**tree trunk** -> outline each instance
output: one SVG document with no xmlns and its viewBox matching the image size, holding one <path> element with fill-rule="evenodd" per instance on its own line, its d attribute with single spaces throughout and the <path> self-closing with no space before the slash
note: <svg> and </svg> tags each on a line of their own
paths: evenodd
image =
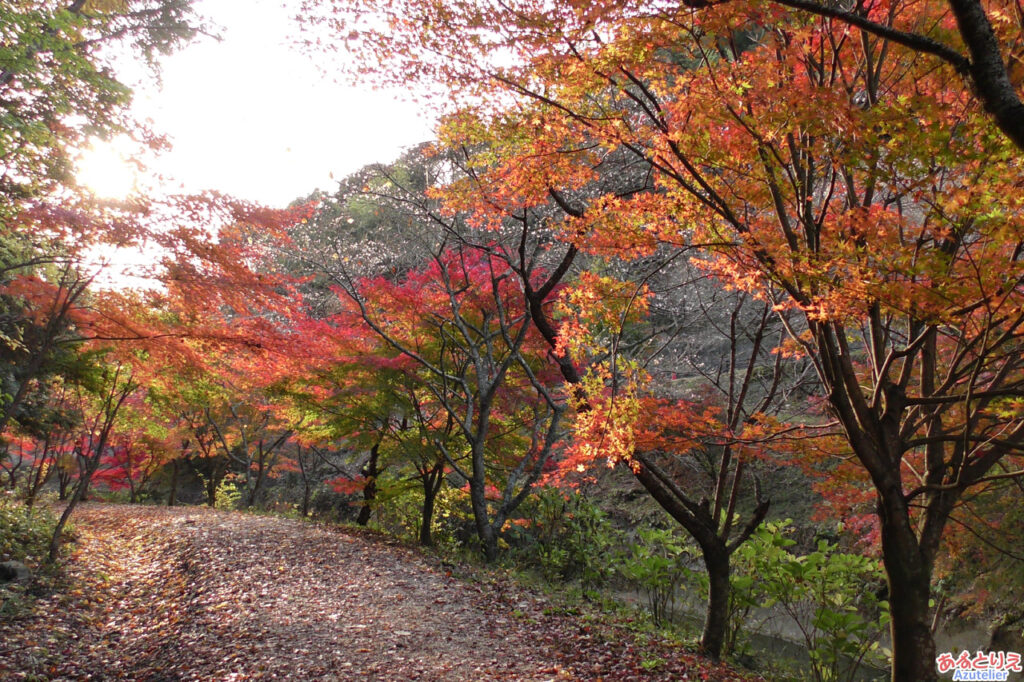
<svg viewBox="0 0 1024 682">
<path fill-rule="evenodd" d="M 79 486 L 76 486 L 76 490 L 78 490 L 84 480 L 85 484 L 82 488 L 79 497 L 80 501 L 85 502 L 89 501 L 91 479 L 91 475 L 89 480 L 85 480 L 84 477 L 84 473 L 80 472 L 79 477 Z"/>
<path fill-rule="evenodd" d="M 74 493 L 65 508 L 52 534 L 48 551 L 47 562 L 52 564 L 56 561 L 64 528 L 74 509 L 81 498 L 81 493 L 84 481 L 80 480 L 78 485 L 75 488 Z"/>
<path fill-rule="evenodd" d="M 56 561 L 64 528 L 67 522 L 78 503 L 86 500 L 85 495 L 92 477 L 98 467 L 103 449 L 106 445 L 108 427 L 101 435 L 95 454 L 91 455 L 80 475 L 78 483 L 75 487 L 70 500 L 66 506 L 52 534 L 48 551 L 47 562 L 52 564 Z"/>
<path fill-rule="evenodd" d="M 472 446 L 472 478 L 468 481 L 469 485 L 470 501 L 478 537 L 486 563 L 493 563 L 498 557 L 497 535 L 489 517 L 486 496 L 486 480 L 484 470 L 484 457 L 483 446 L 481 442 L 475 442 Z"/>
<path fill-rule="evenodd" d="M 481 541 L 485 562 L 489 564 L 495 562 L 498 557 L 497 535 L 493 527 L 490 523 L 485 522 L 482 528 L 478 523 L 478 534 Z"/>
<path fill-rule="evenodd" d="M 17 470 L 20 468 L 21 464 L 19 461 L 19 464 L 12 466 L 12 468 L 7 470 L 7 488 L 13 492 L 17 487 Z"/>
<path fill-rule="evenodd" d="M 367 482 L 363 489 L 363 505 L 357 518 L 357 523 L 362 526 L 366 526 L 371 518 L 373 510 L 373 502 L 375 498 L 377 489 L 376 479 L 379 474 L 378 465 L 380 441 L 370 449 L 370 458 L 364 466 L 361 473 L 366 477 Z"/>
<path fill-rule="evenodd" d="M 35 470 L 31 483 L 27 491 L 26 500 L 25 504 L 27 508 L 32 509 L 41 488 L 50 478 L 56 466 L 56 460 L 49 462 L 49 437 L 44 440 L 43 452 L 39 463 Z"/>
<path fill-rule="evenodd" d="M 356 520 L 357 524 L 361 526 L 367 526 L 372 516 L 372 504 L 375 498 L 376 492 L 376 477 L 368 479 L 366 484 L 363 489 L 363 502 Z"/>
<path fill-rule="evenodd" d="M 701 651 L 716 662 L 721 656 L 728 628 L 729 605 L 731 592 L 730 577 L 730 555 L 723 542 L 718 546 L 702 546 L 702 554 L 709 580 L 709 593 L 700 646 Z"/>
<path fill-rule="evenodd" d="M 310 498 L 310 489 L 309 476 L 306 470 L 305 461 L 303 457 L 301 445 L 296 445 L 296 460 L 298 464 L 303 487 L 303 493 L 301 511 L 302 517 L 306 518 L 309 512 Z"/>
<path fill-rule="evenodd" d="M 730 594 L 730 546 L 720 533 L 706 501 L 698 504 L 686 500 L 685 495 L 674 483 L 670 485 L 656 472 L 660 471 L 655 464 L 638 453 L 638 457 L 643 464 L 639 469 L 630 468 L 638 482 L 651 494 L 652 498 L 690 534 L 701 548 L 702 556 L 709 578 L 709 598 L 700 647 L 705 655 L 715 660 L 721 656 L 727 632 Z M 766 515 L 769 507 L 769 500 L 761 500 L 743 529 L 736 533 L 730 544 L 733 550 L 747 540 Z"/>
<path fill-rule="evenodd" d="M 264 457 L 262 453 L 258 462 L 258 469 L 256 478 L 248 497 L 247 504 L 247 508 L 255 508 L 257 498 L 262 488 L 263 483 L 265 479 L 265 466 Z"/>
<path fill-rule="evenodd" d="M 171 481 L 170 490 L 168 495 L 167 506 L 172 507 L 176 505 L 176 496 L 178 484 L 179 468 L 179 463 L 177 459 L 173 459 L 171 465 Z"/>
<path fill-rule="evenodd" d="M 32 509 L 34 505 L 37 495 L 42 483 L 42 478 L 44 466 L 39 466 L 34 473 L 33 479 L 28 488 L 25 500 L 25 504 L 27 508 Z"/>
<path fill-rule="evenodd" d="M 58 497 L 59 501 L 66 501 L 68 498 L 68 490 L 71 479 L 71 475 L 62 468 L 58 475 Z"/>
<path fill-rule="evenodd" d="M 431 527 L 436 498 L 443 482 L 443 461 L 423 477 L 424 498 L 419 536 L 420 545 L 427 546 L 432 546 Z"/>
<path fill-rule="evenodd" d="M 879 501 L 879 515 L 881 522 L 881 538 L 885 569 L 887 574 L 891 620 L 890 628 L 892 644 L 891 681 L 896 682 L 933 682 L 937 680 L 936 649 L 930 626 L 930 600 L 931 567 L 921 554 L 914 530 L 907 515 L 902 494 L 896 492 Z"/>
<path fill-rule="evenodd" d="M 422 511 L 419 538 L 419 543 L 423 546 L 432 546 L 431 526 L 434 507 L 435 496 L 425 485 L 425 493 Z"/>
</svg>

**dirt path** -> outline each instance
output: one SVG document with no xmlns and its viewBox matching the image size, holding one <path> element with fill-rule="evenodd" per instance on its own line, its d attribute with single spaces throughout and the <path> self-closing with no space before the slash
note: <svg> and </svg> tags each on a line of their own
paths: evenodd
<svg viewBox="0 0 1024 682">
<path fill-rule="evenodd" d="M 0 623 L 0 679 L 123 680 L 378 680 L 741 679 L 725 669 L 716 667 L 657 640 L 639 645 L 630 632 L 559 612 L 545 599 L 501 580 L 478 585 L 456 579 L 443 567 L 409 549 L 356 534 L 295 521 L 202 509 L 85 505 L 76 517 L 78 541 L 66 589 L 38 601 L 33 616 L 11 623 Z"/>
</svg>

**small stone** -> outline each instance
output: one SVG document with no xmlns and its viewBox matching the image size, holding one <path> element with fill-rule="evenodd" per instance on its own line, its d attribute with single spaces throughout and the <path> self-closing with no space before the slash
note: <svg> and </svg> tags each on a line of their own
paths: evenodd
<svg viewBox="0 0 1024 682">
<path fill-rule="evenodd" d="M 25 564 L 18 561 L 6 561 L 0 563 L 0 582 L 19 581 L 27 580 L 31 577 L 31 573 Z"/>
</svg>

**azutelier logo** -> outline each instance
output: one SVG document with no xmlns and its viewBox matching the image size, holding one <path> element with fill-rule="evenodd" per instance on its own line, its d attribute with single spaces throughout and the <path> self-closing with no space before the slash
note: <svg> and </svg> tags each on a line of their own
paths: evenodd
<svg viewBox="0 0 1024 682">
<path fill-rule="evenodd" d="M 935 659 L 939 674 L 947 674 L 952 672 L 952 681 L 957 682 L 1005 682 L 1008 678 L 1010 672 L 1022 672 L 1021 662 L 1022 658 L 1021 654 L 1016 652 L 977 652 L 972 656 L 969 652 L 965 651 L 956 656 L 948 652 L 941 654 Z"/>
</svg>

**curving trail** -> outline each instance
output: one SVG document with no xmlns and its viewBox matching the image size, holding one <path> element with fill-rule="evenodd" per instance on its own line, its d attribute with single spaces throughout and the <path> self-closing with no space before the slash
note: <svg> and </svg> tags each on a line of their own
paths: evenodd
<svg viewBox="0 0 1024 682">
<path fill-rule="evenodd" d="M 502 579 L 475 583 L 454 578 L 444 567 L 410 549 L 370 536 L 296 521 L 196 508 L 84 505 L 75 519 L 78 540 L 66 588 L 39 600 L 31 618 L 0 624 L 0 679 L 95 680 L 430 680 L 695 679 L 728 680 L 750 679 L 657 640 L 639 646 L 629 632 L 582 617 L 559 614 L 546 599 Z"/>
</svg>

